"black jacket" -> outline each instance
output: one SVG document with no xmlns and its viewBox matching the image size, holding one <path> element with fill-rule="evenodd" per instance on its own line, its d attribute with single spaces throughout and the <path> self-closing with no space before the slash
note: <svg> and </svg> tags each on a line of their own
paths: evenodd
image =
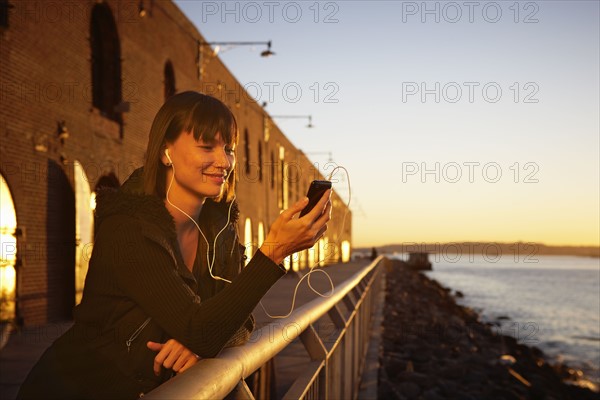
<svg viewBox="0 0 600 400">
<path fill-rule="evenodd" d="M 233 206 L 231 222 L 218 237 L 214 256 L 212 247 L 215 235 L 227 222 L 228 204 L 219 204 L 207 199 L 200 214 L 199 223 L 210 244 L 209 260 L 215 259 L 213 274 L 234 281 L 229 284 L 209 278 L 207 270 L 207 247 L 201 235 L 193 273 L 184 264 L 177 241 L 174 222 L 160 198 L 141 194 L 141 171 L 137 170 L 119 191 L 99 194 L 96 212 L 96 237 L 81 304 L 75 308 L 75 325 L 47 350 L 21 387 L 19 398 L 31 398 L 43 393 L 42 397 L 79 398 L 133 398 L 154 388 L 170 376 L 169 370 L 157 378 L 153 372 L 153 360 L 156 354 L 145 346 L 148 341 L 163 342 L 170 338 L 176 339 L 201 357 L 214 357 L 224 347 L 243 343 L 248 340 L 253 327 L 251 312 L 268 289 L 284 274 L 285 270 L 258 251 L 242 272 L 243 251 L 236 234 L 237 209 Z M 47 383 L 50 376 L 54 382 Z"/>
</svg>

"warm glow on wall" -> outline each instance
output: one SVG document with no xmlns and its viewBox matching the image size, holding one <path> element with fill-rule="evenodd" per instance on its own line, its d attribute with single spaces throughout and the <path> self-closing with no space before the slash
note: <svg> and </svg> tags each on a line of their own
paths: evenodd
<svg viewBox="0 0 600 400">
<path fill-rule="evenodd" d="M 264 244 L 265 233 L 264 226 L 262 222 L 259 222 L 258 225 L 258 247 L 262 246 L 263 242 Z"/>
<path fill-rule="evenodd" d="M 16 238 L 14 234 L 17 225 L 16 220 L 16 214 L 11 193 L 4 178 L 0 174 L 0 277 L 0 300 L 2 304 L 2 308 L 0 308 L 0 320 L 9 319 L 14 318 L 14 303 L 16 276 L 14 265 L 16 260 L 17 250 Z"/>
<path fill-rule="evenodd" d="M 341 245 L 342 258 L 342 262 L 348 262 L 350 259 L 350 252 L 351 248 L 350 243 L 349 241 L 343 241 Z"/>
<path fill-rule="evenodd" d="M 81 164 L 77 160 L 74 163 L 74 176 L 76 203 L 76 241 L 75 274 L 75 304 L 79 304 L 81 300 L 84 286 L 89 264 L 89 257 L 93 243 L 93 224 L 94 220 L 93 211 L 95 207 L 95 193 L 92 193 L 89 184 L 89 180 Z"/>
<path fill-rule="evenodd" d="M 326 245 L 325 238 L 321 238 L 318 243 L 319 248 L 318 259 L 318 264 L 319 266 L 323 266 L 325 265 L 326 251 Z"/>
<path fill-rule="evenodd" d="M 246 218 L 245 222 L 245 226 L 244 245 L 246 248 L 245 253 L 246 257 L 245 264 L 246 266 L 248 264 L 253 254 L 253 240 L 251 218 Z"/>
</svg>

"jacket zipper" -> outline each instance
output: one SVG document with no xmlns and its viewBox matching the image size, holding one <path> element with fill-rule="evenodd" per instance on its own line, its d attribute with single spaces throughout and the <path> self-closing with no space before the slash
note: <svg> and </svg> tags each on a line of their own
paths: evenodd
<svg viewBox="0 0 600 400">
<path fill-rule="evenodd" d="M 151 317 L 148 317 L 143 323 L 131 336 L 128 340 L 126 340 L 127 351 L 129 354 L 132 342 L 136 339 L 145 327 L 147 326 L 151 319 Z"/>
</svg>

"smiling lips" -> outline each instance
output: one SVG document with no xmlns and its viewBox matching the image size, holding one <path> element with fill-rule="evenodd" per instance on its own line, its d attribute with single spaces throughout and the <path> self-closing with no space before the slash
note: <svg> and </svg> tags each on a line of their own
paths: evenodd
<svg viewBox="0 0 600 400">
<path fill-rule="evenodd" d="M 225 180 L 226 174 L 227 173 L 224 172 L 220 173 L 211 173 L 213 174 L 207 173 L 202 174 L 205 175 L 210 180 L 215 183 L 219 184 L 223 184 Z"/>
</svg>

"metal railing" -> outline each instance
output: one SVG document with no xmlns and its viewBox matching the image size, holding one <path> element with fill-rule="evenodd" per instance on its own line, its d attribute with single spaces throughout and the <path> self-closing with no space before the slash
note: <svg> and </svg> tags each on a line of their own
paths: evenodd
<svg viewBox="0 0 600 400">
<path fill-rule="evenodd" d="M 381 284 L 385 257 L 380 257 L 337 286 L 330 297 L 316 299 L 296 309 L 289 317 L 270 324 L 255 332 L 252 340 L 243 346 L 224 349 L 217 358 L 202 360 L 183 374 L 176 376 L 146 395 L 147 399 L 213 399 L 224 398 L 235 389 L 238 398 L 255 398 L 244 380 L 254 372 L 267 366 L 271 360 L 295 339 L 299 337 L 311 361 L 305 363 L 305 368 L 281 398 L 288 399 L 353 399 L 357 397 L 370 337 L 372 315 L 378 292 L 382 289 Z M 315 328 L 317 321 L 327 315 L 336 327 L 326 340 L 327 346 Z M 275 398 L 274 394 L 268 392 L 268 385 L 264 381 L 259 386 L 266 390 L 256 395 L 261 398 Z"/>
</svg>

